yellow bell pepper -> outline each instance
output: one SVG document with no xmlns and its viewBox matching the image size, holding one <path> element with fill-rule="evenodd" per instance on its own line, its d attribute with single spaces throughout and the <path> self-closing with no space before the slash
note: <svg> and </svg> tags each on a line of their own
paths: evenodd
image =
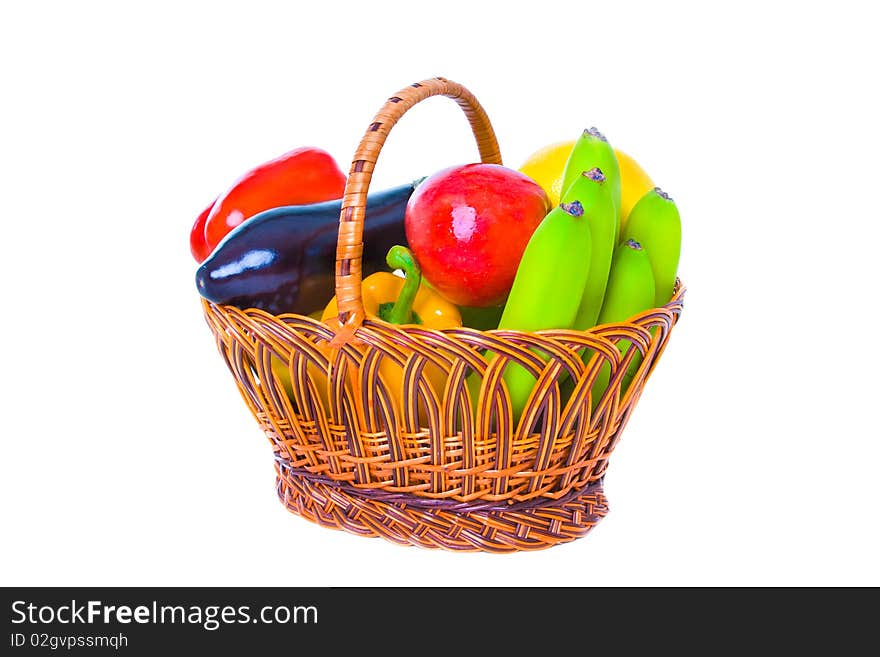
<svg viewBox="0 0 880 657">
<path fill-rule="evenodd" d="M 401 269 L 405 275 L 405 279 L 390 272 L 376 272 L 362 281 L 361 298 L 367 318 L 400 325 L 413 324 L 435 329 L 453 328 L 463 325 L 459 308 L 422 283 L 421 271 L 411 252 L 406 247 L 394 246 L 389 251 L 385 260 L 392 269 Z M 379 374 L 402 415 L 403 411 L 403 368 L 387 356 L 382 358 L 379 368 Z M 429 362 L 424 369 L 425 376 L 439 398 L 443 395 L 446 379 L 445 371 Z M 316 384 L 326 411 L 329 407 L 326 376 L 310 363 L 309 371 Z M 321 314 L 321 321 L 331 326 L 338 326 L 338 307 L 335 295 Z M 291 394 L 289 374 L 286 365 L 273 358 L 273 366 L 287 392 Z M 333 356 L 333 351 L 325 342 L 318 347 L 330 360 Z M 420 417 L 423 422 L 425 417 L 420 412 Z"/>
<path fill-rule="evenodd" d="M 367 318 L 400 325 L 413 324 L 435 329 L 455 328 L 463 325 L 459 308 L 422 283 L 421 271 L 410 250 L 401 246 L 394 246 L 389 250 L 386 261 L 392 269 L 401 269 L 405 275 L 405 279 L 390 272 L 376 272 L 362 281 L 361 298 Z M 403 414 L 403 368 L 386 355 L 379 366 L 379 374 L 399 408 L 399 412 Z M 425 376 L 439 398 L 443 395 L 446 379 L 445 371 L 429 362 L 424 369 Z M 338 311 L 336 297 L 332 298 L 323 312 L 322 321 L 331 325 L 337 321 Z"/>
</svg>

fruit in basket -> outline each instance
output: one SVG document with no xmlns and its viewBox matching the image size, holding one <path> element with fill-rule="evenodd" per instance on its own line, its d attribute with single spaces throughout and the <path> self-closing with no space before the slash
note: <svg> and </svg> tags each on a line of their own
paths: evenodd
<svg viewBox="0 0 880 657">
<path fill-rule="evenodd" d="M 518 170 L 531 178 L 541 186 L 547 194 L 551 207 L 558 205 L 561 199 L 562 176 L 566 162 L 574 145 L 574 140 L 556 142 L 542 147 L 528 156 Z"/>
<path fill-rule="evenodd" d="M 275 207 L 310 204 L 342 198 L 347 178 L 330 154 L 321 149 L 313 147 L 302 147 L 290 151 L 272 160 L 251 169 L 244 174 L 224 193 L 213 204 L 204 224 L 204 236 L 206 248 L 209 254 L 229 232 L 256 214 Z"/>
<path fill-rule="evenodd" d="M 564 168 L 575 144 L 575 140 L 556 142 L 543 147 L 531 154 L 518 169 L 530 177 L 543 187 L 554 207 L 561 200 Z M 640 164 L 631 156 L 618 148 L 613 148 L 619 166 L 621 191 L 620 206 L 618 211 L 621 228 L 625 225 L 628 214 L 639 198 L 655 186 L 652 179 Z"/>
<path fill-rule="evenodd" d="M 530 331 L 573 327 L 587 282 L 591 252 L 591 237 L 588 220 L 579 201 L 568 204 L 562 203 L 549 212 L 532 235 L 519 263 L 514 282 L 499 322 L 499 329 Z M 506 366 L 503 376 L 510 398 L 515 422 L 520 417 L 537 379 L 522 366 L 512 363 Z M 546 362 L 546 355 L 535 351 L 535 356 Z M 487 360 L 491 360 L 493 354 L 486 354 Z"/>
<path fill-rule="evenodd" d="M 563 173 L 562 191 L 563 197 L 567 189 L 582 172 L 597 167 L 603 172 L 611 197 L 617 219 L 616 236 L 620 234 L 620 224 L 619 215 L 621 203 L 621 188 L 620 171 L 615 152 L 613 148 L 602 133 L 594 127 L 583 131 L 576 140 L 565 166 Z"/>
<path fill-rule="evenodd" d="M 501 165 L 479 163 L 449 167 L 430 176 L 421 183 L 409 200 L 406 210 L 405 225 L 407 240 L 429 284 L 454 304 L 473 307 L 496 306 L 504 302 L 512 286 L 518 264 L 529 239 L 550 208 L 546 193 L 537 183 L 524 174 Z"/>
<path fill-rule="evenodd" d="M 619 166 L 620 173 L 621 191 L 620 206 L 619 211 L 620 229 L 621 235 L 626 225 L 630 212 L 638 200 L 655 186 L 651 178 L 635 159 L 625 152 L 615 148 L 615 152 Z"/>
<path fill-rule="evenodd" d="M 598 324 L 616 323 L 625 322 L 635 315 L 654 307 L 655 287 L 652 267 L 646 249 L 634 239 L 628 239 L 615 249 L 604 302 L 598 318 Z M 610 383 L 610 367 L 606 362 L 602 366 L 592 388 L 593 405 L 596 406 Z M 622 379 L 621 392 L 625 391 L 635 374 L 642 359 L 637 349 Z M 631 345 L 630 340 L 622 339 L 616 345 L 624 356 Z M 587 362 L 592 354 L 588 352 L 584 357 Z"/>
<path fill-rule="evenodd" d="M 277 207 L 258 214 L 229 233 L 197 270 L 196 283 L 199 293 L 211 302 L 246 308 L 258 308 L 274 314 L 290 312 L 305 314 L 324 307 L 334 292 L 337 237 L 342 200 L 338 199 L 314 204 Z M 393 245 L 405 243 L 404 219 L 407 202 L 415 188 L 416 182 L 368 194 L 366 207 L 362 267 L 365 276 L 385 268 L 386 253 Z"/>
<path fill-rule="evenodd" d="M 580 202 L 584 209 L 584 213 L 588 220 L 591 236 L 591 250 L 587 282 L 573 328 L 580 330 L 586 330 L 595 324 L 601 308 L 616 242 L 615 233 L 617 221 L 609 189 L 602 171 L 598 167 L 582 173 L 568 188 L 563 196 L 563 202 L 570 203 L 576 200 Z"/>
<path fill-rule="evenodd" d="M 460 312 L 456 306 L 423 284 L 420 268 L 411 251 L 403 246 L 395 245 L 388 251 L 386 261 L 389 268 L 402 270 L 404 277 L 385 271 L 375 273 L 362 280 L 361 294 L 364 310 L 368 319 L 379 320 L 398 325 L 415 324 L 431 329 L 458 328 L 462 323 Z M 403 366 L 394 362 L 390 356 L 384 355 L 379 365 L 379 373 L 392 399 L 399 405 L 399 418 L 404 416 L 403 400 L 404 372 Z M 425 376 L 437 395 L 442 397 L 446 379 L 444 371 L 428 361 L 424 369 Z M 324 309 L 321 320 L 335 329 L 339 326 L 337 301 L 335 295 Z"/>
<path fill-rule="evenodd" d="M 667 303 L 672 297 L 679 262 L 681 245 L 681 227 L 680 214 L 676 204 L 671 197 L 659 188 L 656 187 L 642 196 L 633 208 L 623 234 L 624 239 L 632 238 L 640 243 L 646 251 L 652 266 L 656 288 L 655 305 L 661 306 Z"/>
</svg>

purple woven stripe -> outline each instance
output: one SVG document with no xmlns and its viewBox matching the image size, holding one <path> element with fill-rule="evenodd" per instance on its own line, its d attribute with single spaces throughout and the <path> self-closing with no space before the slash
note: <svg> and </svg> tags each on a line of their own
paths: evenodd
<svg viewBox="0 0 880 657">
<path fill-rule="evenodd" d="M 549 503 L 556 507 L 562 506 L 570 501 L 589 494 L 601 495 L 603 491 L 602 479 L 578 489 L 574 489 L 561 498 L 555 499 L 536 497 L 525 501 L 513 503 L 488 501 L 464 502 L 448 499 L 432 499 L 404 493 L 389 492 L 378 489 L 358 488 L 309 471 L 303 468 L 291 467 L 285 459 L 276 456 L 275 460 L 279 467 L 288 475 L 343 490 L 351 495 L 391 503 L 404 505 L 408 507 L 461 512 L 510 511 L 521 511 L 545 506 Z"/>
</svg>

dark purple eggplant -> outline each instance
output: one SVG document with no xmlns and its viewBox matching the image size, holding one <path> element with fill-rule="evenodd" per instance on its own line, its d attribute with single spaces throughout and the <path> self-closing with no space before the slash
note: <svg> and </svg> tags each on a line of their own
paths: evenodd
<svg viewBox="0 0 880 657">
<path fill-rule="evenodd" d="M 286 313 L 308 314 L 324 308 L 335 293 L 335 261 L 341 199 L 313 204 L 277 207 L 257 214 L 231 231 L 200 266 L 196 274 L 197 289 L 203 297 L 214 303 L 233 305 L 243 309 L 258 308 L 274 314 Z M 388 250 L 395 245 L 406 245 L 404 222 L 406 204 L 419 181 L 368 194 L 364 223 L 362 269 L 364 277 L 380 270 L 388 270 L 385 261 Z"/>
</svg>

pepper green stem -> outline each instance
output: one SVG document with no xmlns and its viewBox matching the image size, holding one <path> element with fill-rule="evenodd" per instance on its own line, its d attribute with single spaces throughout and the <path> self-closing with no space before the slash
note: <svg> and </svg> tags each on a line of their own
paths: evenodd
<svg viewBox="0 0 880 657">
<path fill-rule="evenodd" d="M 421 283 L 421 271 L 410 250 L 400 245 L 394 245 L 389 251 L 386 257 L 387 264 L 393 269 L 401 269 L 405 274 L 405 281 L 398 297 L 385 320 L 393 324 L 406 324 L 412 322 L 412 306 Z"/>
</svg>

